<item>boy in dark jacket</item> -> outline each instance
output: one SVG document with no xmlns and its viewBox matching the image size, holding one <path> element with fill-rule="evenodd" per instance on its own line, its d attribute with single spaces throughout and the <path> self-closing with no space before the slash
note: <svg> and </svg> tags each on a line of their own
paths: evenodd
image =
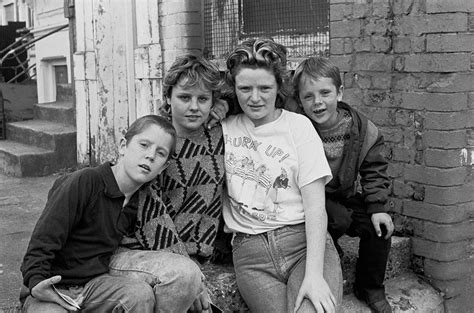
<svg viewBox="0 0 474 313">
<path fill-rule="evenodd" d="M 326 58 L 314 57 L 305 60 L 296 68 L 293 80 L 295 98 L 307 117 L 311 119 L 323 142 L 325 152 L 334 178 L 326 185 L 326 208 L 328 216 L 328 229 L 340 253 L 343 253 L 336 241 L 344 234 L 354 237 L 360 237 L 359 256 L 356 267 L 355 295 L 377 312 L 393 312 L 385 296 L 383 281 L 391 243 L 391 237 L 394 228 L 391 218 L 385 205 L 388 198 L 390 182 L 386 173 L 387 162 L 383 155 L 384 145 L 383 137 L 373 123 L 357 111 L 342 101 L 343 88 L 339 69 Z M 361 190 L 357 190 L 359 175 Z"/>
</svg>

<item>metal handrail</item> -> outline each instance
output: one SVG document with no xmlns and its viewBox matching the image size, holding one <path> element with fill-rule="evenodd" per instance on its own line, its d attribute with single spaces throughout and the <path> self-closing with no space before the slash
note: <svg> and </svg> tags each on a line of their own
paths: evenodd
<svg viewBox="0 0 474 313">
<path fill-rule="evenodd" d="M 3 62 L 3 61 L 7 59 L 8 56 L 13 55 L 13 56 L 16 54 L 17 50 L 25 49 L 26 50 L 30 48 L 34 43 L 59 31 L 68 27 L 69 23 L 64 25 L 60 26 L 45 34 L 39 37 L 25 43 L 13 49 L 12 50 L 13 47 L 19 40 L 13 43 L 4 49 L 0 52 L 0 55 L 6 51 L 8 51 L 0 60 L 0 67 Z M 28 34 L 21 37 L 22 38 L 26 38 L 25 36 L 29 35 L 31 34 Z"/>
</svg>

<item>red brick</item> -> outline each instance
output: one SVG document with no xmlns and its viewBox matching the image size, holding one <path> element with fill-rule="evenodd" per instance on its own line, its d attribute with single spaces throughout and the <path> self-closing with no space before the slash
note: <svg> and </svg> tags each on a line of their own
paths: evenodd
<svg viewBox="0 0 474 313">
<path fill-rule="evenodd" d="M 390 23 L 391 23 L 390 19 L 384 19 L 367 19 L 362 28 L 361 26 L 362 35 L 370 36 L 375 35 L 380 35 L 382 36 L 386 34 L 388 29 L 390 28 Z"/>
<path fill-rule="evenodd" d="M 468 98 L 467 93 L 453 93 L 451 94 L 441 93 L 411 92 L 400 92 L 398 93 L 394 93 L 394 98 L 399 101 L 399 107 L 402 108 L 418 110 L 441 111 L 460 111 L 467 108 Z"/>
<path fill-rule="evenodd" d="M 459 241 L 468 240 L 474 236 L 474 223 L 468 220 L 459 223 L 443 224 L 435 223 L 427 221 L 422 222 L 422 227 L 418 227 L 414 229 L 414 233 L 418 236 L 432 241 L 448 243 L 446 242 L 455 242 Z"/>
<path fill-rule="evenodd" d="M 447 54 L 441 53 L 443 54 L 421 54 L 407 55 L 405 58 L 405 62 L 404 71 L 409 72 L 447 72 L 466 71 L 470 70 L 470 53 L 453 53 Z"/>
<path fill-rule="evenodd" d="M 358 20 L 345 21 L 347 20 L 343 21 L 331 21 L 330 24 L 331 34 L 331 38 L 350 37 L 359 37 L 360 35 L 360 21 Z"/>
<path fill-rule="evenodd" d="M 459 149 L 450 150 L 432 149 L 427 149 L 424 151 L 425 165 L 430 166 L 444 168 L 458 167 L 463 165 L 464 160 L 463 159 L 463 151 Z"/>
<path fill-rule="evenodd" d="M 463 33 L 455 34 L 428 34 L 426 38 L 427 52 L 470 52 L 474 50 L 474 34 Z"/>
<path fill-rule="evenodd" d="M 353 18 L 363 18 L 367 17 L 371 15 L 370 8 L 366 3 L 360 2 L 356 2 L 354 3 L 353 4 Z"/>
<path fill-rule="evenodd" d="M 392 194 L 397 197 L 406 198 L 410 198 L 413 196 L 414 192 L 413 188 L 402 180 L 396 179 L 394 179 L 392 183 Z"/>
<path fill-rule="evenodd" d="M 454 204 L 467 202 L 474 201 L 474 192 L 473 194 L 474 187 L 472 183 L 467 183 L 461 186 L 449 187 L 425 186 L 425 196 L 424 201 L 428 203 L 432 203 L 442 205 L 450 205 Z"/>
<path fill-rule="evenodd" d="M 438 168 L 415 165 L 406 165 L 405 178 L 408 181 L 412 181 L 431 185 L 440 186 L 453 186 L 460 185 L 464 183 L 467 177 L 468 173 L 466 167 L 462 167 L 446 169 L 442 169 Z"/>
<path fill-rule="evenodd" d="M 352 4 L 335 4 L 330 6 L 330 21 L 339 21 L 345 19 L 351 18 L 352 14 L 353 6 Z"/>
<path fill-rule="evenodd" d="M 380 36 L 372 36 L 371 40 L 372 44 L 372 50 L 375 52 L 388 52 L 391 48 L 391 41 L 389 38 Z"/>
<path fill-rule="evenodd" d="M 426 147 L 433 148 L 440 148 L 449 149 L 462 148 L 466 146 L 467 140 L 467 135 L 465 130 L 457 130 L 455 131 L 427 131 L 423 133 L 423 141 Z"/>
<path fill-rule="evenodd" d="M 346 54 L 352 53 L 353 49 L 352 48 L 352 40 L 349 38 L 338 38 L 334 39 L 330 39 L 330 51 L 331 55 L 335 55 Z"/>
<path fill-rule="evenodd" d="M 401 36 L 393 38 L 393 48 L 394 53 L 406 53 L 411 51 L 411 42 L 412 38 L 408 36 Z"/>
<path fill-rule="evenodd" d="M 370 52 L 371 50 L 371 38 L 369 37 L 361 37 L 354 40 L 354 48 L 355 52 Z"/>
<path fill-rule="evenodd" d="M 392 82 L 392 76 L 385 73 L 375 72 L 377 73 L 372 74 L 371 80 L 372 86 L 373 88 L 378 89 L 383 89 L 387 90 L 390 89 Z"/>
<path fill-rule="evenodd" d="M 440 262 L 428 259 L 425 259 L 424 263 L 425 275 L 429 278 L 444 280 L 460 279 L 464 278 L 471 273 L 474 265 L 474 258 L 470 258 L 461 260 L 448 262 Z"/>
<path fill-rule="evenodd" d="M 411 200 L 404 200 L 402 214 L 419 219 L 424 220 L 441 223 L 455 223 L 462 222 L 469 218 L 469 203 L 464 204 L 450 205 L 445 206 L 432 204 L 429 203 Z"/>
<path fill-rule="evenodd" d="M 395 17 L 394 22 L 394 32 L 399 35 L 416 35 L 416 36 L 427 33 L 441 33 L 464 32 L 468 30 L 468 15 L 464 13 L 446 13 L 444 14 L 438 14 L 418 16 L 414 15 L 400 16 Z"/>
<path fill-rule="evenodd" d="M 439 79 L 426 87 L 426 90 L 430 92 L 469 92 L 474 90 L 474 73 L 453 73 L 441 75 Z"/>
<path fill-rule="evenodd" d="M 393 147 L 392 152 L 392 160 L 407 163 L 409 163 L 413 161 L 415 156 L 415 150 L 410 148 L 404 147 Z"/>
<path fill-rule="evenodd" d="M 385 128 L 381 128 L 381 130 L 384 136 L 385 142 L 400 143 L 404 142 L 403 141 L 403 135 L 399 128 L 393 129 L 395 128 L 391 128 L 383 127 Z"/>
<path fill-rule="evenodd" d="M 372 12 L 372 16 L 375 17 L 387 18 L 389 13 L 390 13 L 391 5 L 388 0 L 374 0 L 372 6 L 373 11 Z"/>
<path fill-rule="evenodd" d="M 330 58 L 333 63 L 337 66 L 341 72 L 346 72 L 350 70 L 351 70 L 351 61 L 352 57 L 350 56 L 331 56 Z"/>
<path fill-rule="evenodd" d="M 452 0 L 448 1 L 444 0 L 430 0 L 426 2 L 426 13 L 434 13 L 457 12 L 474 12 L 474 1 L 458 0 Z"/>
<path fill-rule="evenodd" d="M 389 55 L 381 54 L 376 54 L 366 53 L 364 54 L 356 54 L 355 59 L 353 65 L 353 69 L 357 71 L 377 71 L 390 72 L 392 69 L 393 56 Z"/>
<path fill-rule="evenodd" d="M 463 111 L 457 112 L 427 112 L 425 115 L 424 124 L 424 128 L 430 130 L 448 130 L 465 129 L 470 123 L 470 116 L 469 112 Z"/>
<path fill-rule="evenodd" d="M 426 257 L 433 260 L 442 261 L 453 261 L 465 258 L 469 256 L 471 252 L 469 245 L 469 241 L 460 241 L 456 242 L 444 243 L 427 240 L 421 238 L 413 237 L 412 242 L 413 253 L 416 255 Z"/>
</svg>

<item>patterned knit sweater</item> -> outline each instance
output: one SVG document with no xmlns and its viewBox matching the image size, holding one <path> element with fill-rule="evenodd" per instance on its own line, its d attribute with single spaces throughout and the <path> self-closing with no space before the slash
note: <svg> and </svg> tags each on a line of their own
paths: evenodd
<svg viewBox="0 0 474 313">
<path fill-rule="evenodd" d="M 352 123 L 352 118 L 349 111 L 342 109 L 338 110 L 337 123 L 332 127 L 328 129 L 319 129 L 319 133 L 322 141 L 326 157 L 330 166 L 333 178 L 328 184 L 328 186 L 338 186 L 339 182 L 337 181 L 338 177 L 336 174 L 339 170 L 343 158 L 344 146 L 350 139 L 350 127 Z"/>
<path fill-rule="evenodd" d="M 150 183 L 142 187 L 139 194 L 139 202 L 136 238 L 125 238 L 121 244 L 129 248 L 151 250 L 158 250 L 162 249 L 186 255 L 208 257 L 212 254 L 217 232 L 221 218 L 222 206 L 221 197 L 224 180 L 224 146 L 222 132 L 222 128 L 218 127 L 208 130 L 203 127 L 199 133 L 187 138 L 178 138 L 176 152 L 169 167 L 163 173 Z"/>
</svg>

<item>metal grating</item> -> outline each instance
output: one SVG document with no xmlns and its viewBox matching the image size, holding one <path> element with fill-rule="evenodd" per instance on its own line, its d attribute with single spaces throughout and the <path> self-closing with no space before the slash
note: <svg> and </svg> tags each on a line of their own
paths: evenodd
<svg viewBox="0 0 474 313">
<path fill-rule="evenodd" d="M 226 57 L 227 53 L 243 40 L 260 37 L 270 37 L 287 47 L 290 58 L 300 58 L 317 55 L 328 55 L 329 51 L 329 0 L 204 0 L 204 37 L 205 45 L 204 52 L 206 57 L 210 59 L 222 59 Z"/>
</svg>

